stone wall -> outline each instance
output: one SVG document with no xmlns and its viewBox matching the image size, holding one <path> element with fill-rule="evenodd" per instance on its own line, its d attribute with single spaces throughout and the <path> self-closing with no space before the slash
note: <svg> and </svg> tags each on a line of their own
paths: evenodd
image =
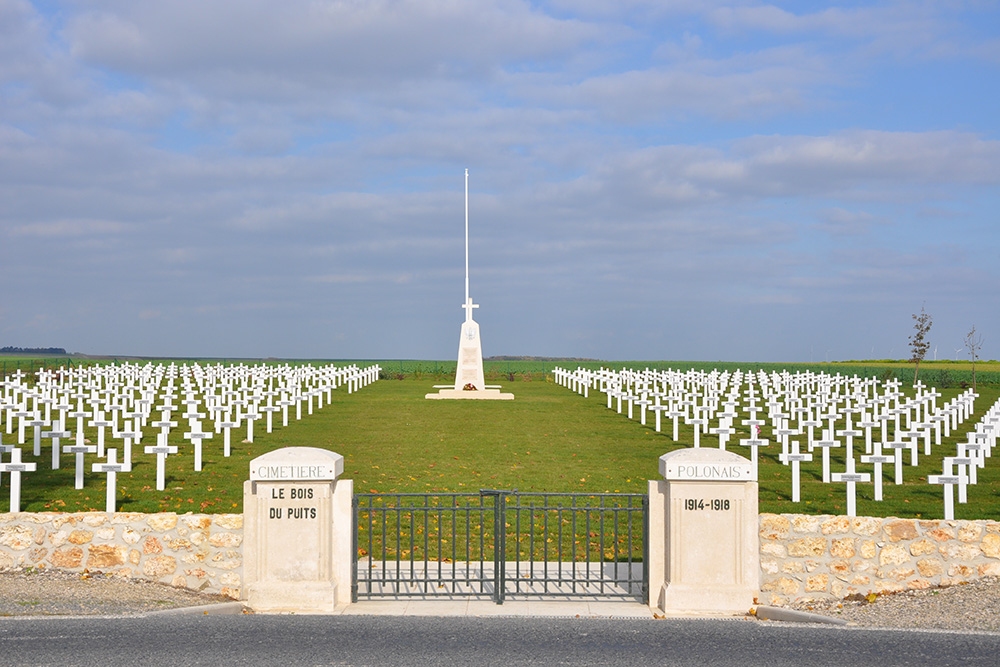
<svg viewBox="0 0 1000 667">
<path fill-rule="evenodd" d="M 1000 521 L 930 521 L 890 518 L 760 514 L 759 519 L 761 581 L 760 603 L 777 604 L 814 599 L 839 599 L 855 594 L 884 593 L 954 584 L 1000 574 Z M 243 550 L 243 514 L 54 513 L 36 513 L 0 514 L 0 571 L 26 567 L 42 567 L 76 571 L 102 572 L 127 578 L 139 578 L 240 599 L 242 592 Z"/>
<path fill-rule="evenodd" d="M 243 522 L 243 514 L 109 513 L 98 512 L 78 513 L 0 513 L 0 571 L 16 568 L 35 567 L 57 568 L 62 570 L 100 572 L 128 578 L 139 578 L 204 592 L 219 593 L 238 600 L 241 594 Z"/>
<path fill-rule="evenodd" d="M 984 576 L 1000 575 L 1000 521 L 954 521 L 859 517 L 761 514 L 759 518 L 761 575 L 761 604 L 773 604 L 822 599 L 841 599 L 854 594 L 887 593 L 967 582 Z"/>
</svg>

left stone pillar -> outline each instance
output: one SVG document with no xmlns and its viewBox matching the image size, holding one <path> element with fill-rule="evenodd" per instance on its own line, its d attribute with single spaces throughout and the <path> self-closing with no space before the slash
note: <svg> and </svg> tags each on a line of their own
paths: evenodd
<svg viewBox="0 0 1000 667">
<path fill-rule="evenodd" d="M 343 456 L 327 450 L 307 447 L 292 447 L 272 451 L 250 461 L 250 479 L 244 483 L 244 579 L 247 605 L 255 611 L 314 613 L 331 611 L 350 602 L 351 594 L 352 503 L 353 481 L 338 479 L 343 471 Z"/>
</svg>

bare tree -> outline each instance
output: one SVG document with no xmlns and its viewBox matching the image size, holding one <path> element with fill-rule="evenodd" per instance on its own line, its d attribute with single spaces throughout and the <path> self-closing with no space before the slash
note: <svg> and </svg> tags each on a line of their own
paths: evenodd
<svg viewBox="0 0 1000 667">
<path fill-rule="evenodd" d="M 983 338 L 981 334 L 977 334 L 974 325 L 971 330 L 967 335 L 965 339 L 965 348 L 969 351 L 972 364 L 973 378 L 973 391 L 976 392 L 976 379 L 975 364 L 978 358 L 978 354 L 983 344 Z"/>
<path fill-rule="evenodd" d="M 911 362 L 915 363 L 914 386 L 917 382 L 919 368 L 919 364 L 925 357 L 930 345 L 927 339 L 927 335 L 932 325 L 932 319 L 931 315 L 925 312 L 923 305 L 919 315 L 915 314 L 913 316 L 915 333 L 908 338 L 911 351 Z"/>
</svg>

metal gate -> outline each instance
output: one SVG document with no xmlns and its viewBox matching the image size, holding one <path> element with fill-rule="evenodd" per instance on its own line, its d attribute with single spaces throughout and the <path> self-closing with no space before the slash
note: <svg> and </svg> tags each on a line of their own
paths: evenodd
<svg viewBox="0 0 1000 667">
<path fill-rule="evenodd" d="M 647 549 L 648 497 L 644 494 L 534 493 L 500 490 L 484 490 L 471 494 L 365 493 L 354 495 L 354 553 L 352 599 L 463 597 L 489 598 L 501 605 L 507 598 L 545 597 L 550 598 L 634 599 L 648 602 Z"/>
</svg>

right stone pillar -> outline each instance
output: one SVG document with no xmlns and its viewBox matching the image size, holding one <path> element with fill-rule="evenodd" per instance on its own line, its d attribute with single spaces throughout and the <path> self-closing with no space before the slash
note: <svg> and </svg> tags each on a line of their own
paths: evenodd
<svg viewBox="0 0 1000 667">
<path fill-rule="evenodd" d="M 714 448 L 688 448 L 673 451 L 660 457 L 660 472 L 664 479 L 649 482 L 649 560 L 650 606 L 666 614 L 728 615 L 745 613 L 750 610 L 759 591 L 758 483 L 753 477 L 751 461 L 734 453 Z"/>
</svg>

